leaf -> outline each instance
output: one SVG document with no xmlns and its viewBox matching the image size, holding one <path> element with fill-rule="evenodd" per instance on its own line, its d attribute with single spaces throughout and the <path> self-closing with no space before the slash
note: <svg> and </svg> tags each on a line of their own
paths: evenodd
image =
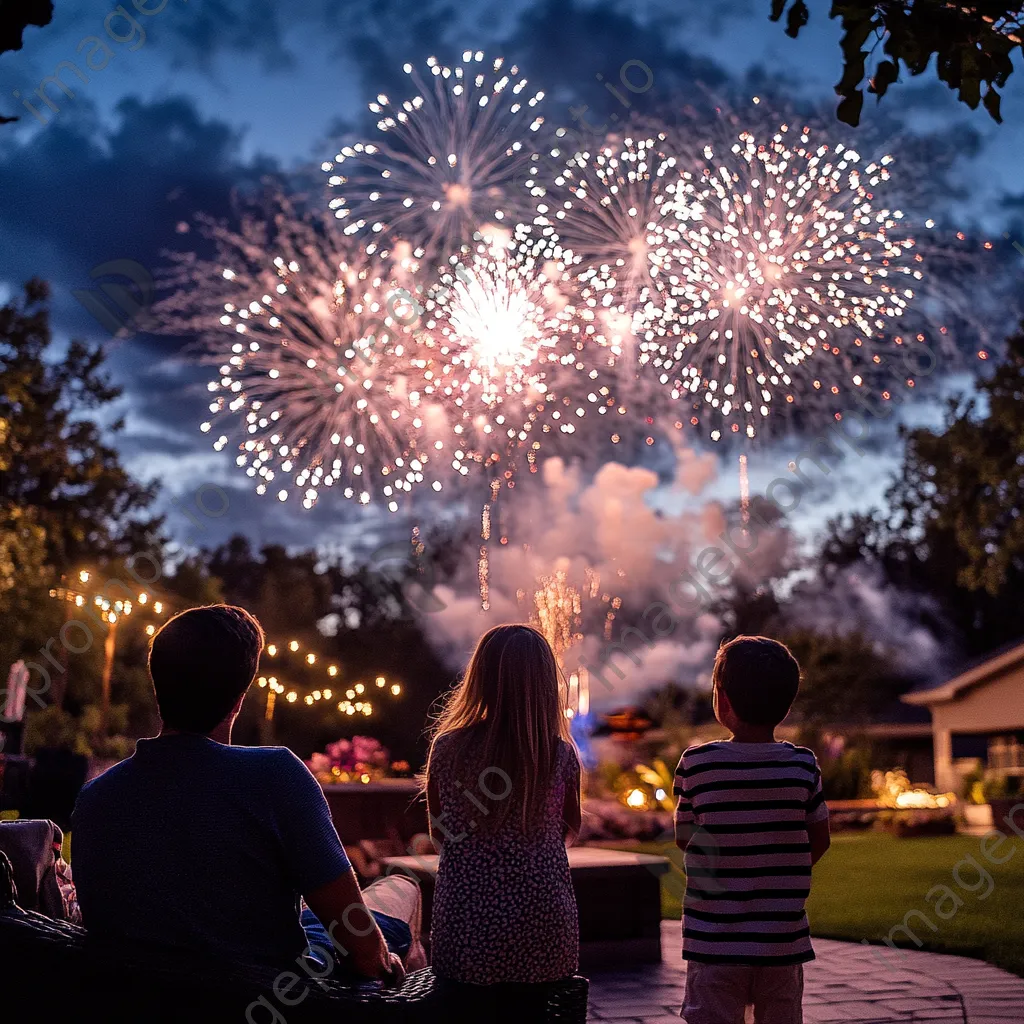
<svg viewBox="0 0 1024 1024">
<path fill-rule="evenodd" d="M 893 61 L 885 60 L 880 62 L 876 69 L 875 74 L 869 86 L 869 91 L 877 95 L 879 101 L 886 92 L 889 86 L 898 80 L 899 66 Z"/>
<path fill-rule="evenodd" d="M 770 20 L 774 22 L 778 22 L 784 12 L 788 0 L 772 0 L 771 9 Z"/>
<path fill-rule="evenodd" d="M 1000 94 L 993 88 L 989 87 L 984 96 L 983 103 L 985 108 L 993 119 L 998 123 L 1002 124 L 1002 119 L 1000 110 L 1001 98 Z"/>
<path fill-rule="evenodd" d="M 863 103 L 863 91 L 858 89 L 843 98 L 837 107 L 837 116 L 839 120 L 852 126 L 858 126 Z"/>
<path fill-rule="evenodd" d="M 974 75 L 969 75 L 965 73 L 961 76 L 959 94 L 960 100 L 968 105 L 972 109 L 976 109 L 980 100 L 980 79 Z"/>
<path fill-rule="evenodd" d="M 790 8 L 787 20 L 786 34 L 792 38 L 797 38 L 800 29 L 806 25 L 809 19 L 809 11 L 804 0 L 799 0 Z"/>
</svg>

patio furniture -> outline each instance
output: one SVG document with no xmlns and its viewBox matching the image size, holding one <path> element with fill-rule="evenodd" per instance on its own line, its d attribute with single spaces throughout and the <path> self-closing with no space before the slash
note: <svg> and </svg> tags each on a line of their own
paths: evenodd
<svg viewBox="0 0 1024 1024">
<path fill-rule="evenodd" d="M 386 990 L 376 982 L 354 983 L 314 980 L 293 962 L 281 968 L 215 961 L 180 951 L 132 944 L 108 944 L 90 938 L 84 929 L 17 908 L 10 862 L 0 853 L 0 968 L 4 981 L 3 1004 L 4 1020 L 94 1020 L 109 1024 L 178 1024 L 182 1021 L 261 1024 L 410 1024 L 452 1021 L 452 1003 L 429 969 L 411 973 L 399 990 Z M 585 1024 L 588 986 L 586 978 L 576 977 L 550 987 L 545 1014 L 534 1019 L 561 1024 Z"/>
<path fill-rule="evenodd" d="M 671 869 L 671 863 L 663 857 L 589 847 L 571 847 L 568 851 L 570 870 L 579 912 L 581 969 L 586 970 L 661 962 L 661 876 Z M 385 873 L 403 872 L 417 878 L 423 890 L 424 933 L 428 932 L 438 860 L 438 856 L 405 856 L 384 859 Z"/>
</svg>

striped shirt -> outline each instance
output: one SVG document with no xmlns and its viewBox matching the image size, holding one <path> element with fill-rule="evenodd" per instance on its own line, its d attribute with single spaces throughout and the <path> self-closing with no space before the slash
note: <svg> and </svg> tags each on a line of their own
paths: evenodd
<svg viewBox="0 0 1024 1024">
<path fill-rule="evenodd" d="M 679 798 L 675 823 L 695 829 L 685 852 L 686 888 L 683 919 L 683 958 L 708 963 L 770 965 L 802 963 L 814 958 L 805 907 L 811 880 L 811 855 L 807 824 L 828 820 L 828 811 L 822 795 L 820 769 L 812 750 L 785 742 L 755 743 L 719 741 L 691 747 L 683 753 L 675 776 L 674 791 Z"/>
</svg>

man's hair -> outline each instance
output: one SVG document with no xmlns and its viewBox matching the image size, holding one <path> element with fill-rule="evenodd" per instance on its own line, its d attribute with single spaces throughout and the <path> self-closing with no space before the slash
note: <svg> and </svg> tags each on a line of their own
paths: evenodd
<svg viewBox="0 0 1024 1024">
<path fill-rule="evenodd" d="M 724 692 L 736 716 L 743 722 L 751 725 L 776 726 L 785 718 L 798 692 L 800 677 L 799 664 L 788 648 L 780 642 L 761 636 L 739 636 L 721 646 L 717 654 L 712 674 L 713 684 Z"/>
<path fill-rule="evenodd" d="M 207 734 L 224 720 L 255 677 L 265 637 L 262 627 L 252 615 L 240 607 L 221 604 L 189 609 L 173 617 L 153 637 L 149 655 L 149 669 L 164 727 L 185 732 Z"/>
</svg>

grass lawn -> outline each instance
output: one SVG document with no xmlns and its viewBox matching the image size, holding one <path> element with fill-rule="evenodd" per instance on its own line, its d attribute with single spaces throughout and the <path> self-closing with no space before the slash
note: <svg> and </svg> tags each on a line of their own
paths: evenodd
<svg viewBox="0 0 1024 1024">
<path fill-rule="evenodd" d="M 994 852 L 1001 858 L 1013 851 L 1007 863 L 995 866 L 983 857 L 980 837 L 958 836 L 907 839 L 872 832 L 835 834 L 830 851 L 815 868 L 808 913 L 813 936 L 881 942 L 909 911 L 919 910 L 937 927 L 934 932 L 922 918 L 913 915 L 908 924 L 927 950 L 977 957 L 1024 977 L 1024 842 L 1013 836 Z M 677 919 L 681 916 L 681 896 L 684 888 L 681 851 L 669 843 L 641 843 L 640 851 L 670 857 L 676 869 L 662 877 L 662 916 Z M 927 901 L 925 895 L 936 886 L 945 885 L 964 902 L 953 912 L 955 904 L 949 893 L 934 892 Z M 917 948 L 912 939 L 902 933 L 892 936 L 897 945 Z M 969 857 L 992 877 L 992 886 L 988 896 L 989 884 L 965 858 Z M 948 919 L 944 920 L 936 912 L 936 906 Z M 953 877 L 954 868 L 963 884 Z"/>
</svg>

